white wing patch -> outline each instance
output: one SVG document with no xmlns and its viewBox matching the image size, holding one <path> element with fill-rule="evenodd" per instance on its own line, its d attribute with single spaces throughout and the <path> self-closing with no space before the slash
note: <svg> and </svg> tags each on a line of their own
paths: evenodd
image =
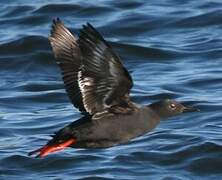
<svg viewBox="0 0 222 180">
<path fill-rule="evenodd" d="M 89 94 L 94 85 L 94 81 L 93 78 L 87 77 L 83 77 L 81 69 L 78 73 L 78 83 L 81 93 L 82 93 L 83 103 L 86 110 L 88 112 L 89 112 L 91 115 L 92 111 L 90 107 L 90 102 L 93 102 L 93 99 L 89 99 L 89 98 L 87 99 L 88 92 Z"/>
<path fill-rule="evenodd" d="M 100 82 L 97 84 L 95 84 L 94 79 L 90 77 L 86 77 L 83 75 L 81 69 L 78 73 L 78 83 L 80 90 L 82 94 L 83 103 L 86 110 L 88 112 L 91 114 L 95 113 L 95 110 L 97 110 L 97 108 L 101 108 L 101 106 L 105 109 L 111 106 L 109 104 L 108 106 L 105 102 L 112 92 L 113 87 L 106 84 L 106 82 Z M 92 92 L 96 91 L 96 93 L 102 94 L 106 91 L 108 91 L 102 99 L 101 98 L 102 103 L 102 105 L 100 101 L 99 103 L 97 97 L 93 96 Z M 95 91 L 95 87 L 96 85 L 96 89 Z"/>
</svg>

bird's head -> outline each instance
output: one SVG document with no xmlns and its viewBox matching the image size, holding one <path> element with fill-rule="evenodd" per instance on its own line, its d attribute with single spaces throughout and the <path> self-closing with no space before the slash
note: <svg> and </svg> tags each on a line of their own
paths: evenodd
<svg viewBox="0 0 222 180">
<path fill-rule="evenodd" d="M 186 112 L 190 112 L 199 111 L 199 109 L 192 107 L 188 107 L 174 100 L 169 99 L 165 99 L 167 100 L 164 100 L 154 103 L 148 106 L 162 118 L 166 118 L 170 117 Z"/>
</svg>

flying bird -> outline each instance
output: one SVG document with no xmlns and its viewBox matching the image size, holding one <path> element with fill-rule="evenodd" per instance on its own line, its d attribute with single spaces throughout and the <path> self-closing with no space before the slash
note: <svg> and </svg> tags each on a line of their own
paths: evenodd
<svg viewBox="0 0 222 180">
<path fill-rule="evenodd" d="M 111 46 L 93 26 L 88 23 L 83 26 L 78 37 L 72 34 L 65 26 L 61 20 L 57 18 L 53 22 L 51 32 L 49 39 L 56 61 L 61 70 L 65 88 L 71 102 L 81 112 L 82 117 L 61 129 L 53 135 L 51 140 L 42 147 L 29 153 L 29 155 L 37 154 L 36 157 L 44 157 L 50 153 L 62 150 L 67 147 L 80 148 L 106 148 L 125 143 L 134 138 L 142 135 L 152 130 L 159 123 L 161 119 L 165 119 L 185 112 L 197 111 L 197 109 L 192 107 L 188 107 L 174 100 L 167 99 L 147 105 L 139 105 L 132 101 L 130 97 L 130 91 L 133 86 L 133 82 L 132 78 L 127 70 L 123 65 L 120 58 L 115 52 Z"/>
</svg>

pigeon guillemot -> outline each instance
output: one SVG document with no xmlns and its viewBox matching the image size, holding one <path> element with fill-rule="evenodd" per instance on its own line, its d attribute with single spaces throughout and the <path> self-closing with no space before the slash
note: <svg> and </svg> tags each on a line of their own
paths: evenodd
<svg viewBox="0 0 222 180">
<path fill-rule="evenodd" d="M 108 43 L 94 27 L 88 23 L 82 28 L 78 39 L 69 31 L 59 19 L 55 19 L 53 23 L 50 37 L 49 38 L 55 57 L 57 63 L 61 69 L 65 88 L 70 99 L 74 106 L 79 109 L 84 116 L 78 120 L 66 126 L 53 135 L 51 140 L 43 147 L 29 153 L 29 155 L 38 154 L 37 157 L 43 157 L 53 152 L 61 150 L 67 147 L 82 148 L 105 148 L 128 142 L 131 139 L 137 137 L 146 133 L 153 129 L 161 120 L 185 112 L 196 111 L 197 109 L 191 107 L 187 107 L 173 100 L 164 100 L 145 106 L 140 106 L 130 100 L 129 92 L 133 85 L 132 79 L 129 73 L 122 63 L 120 58 Z"/>
</svg>

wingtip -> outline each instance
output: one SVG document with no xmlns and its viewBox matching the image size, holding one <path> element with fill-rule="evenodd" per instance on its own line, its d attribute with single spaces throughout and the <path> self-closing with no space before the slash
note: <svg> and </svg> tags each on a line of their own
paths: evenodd
<svg viewBox="0 0 222 180">
<path fill-rule="evenodd" d="M 82 25 L 83 29 L 95 29 L 91 23 L 87 22 L 85 22 L 87 23 Z"/>
<path fill-rule="evenodd" d="M 61 23 L 62 22 L 59 17 L 57 17 L 53 19 L 53 24 Z"/>
<path fill-rule="evenodd" d="M 56 19 L 55 17 L 52 21 L 52 29 L 56 27 L 57 25 L 62 24 L 64 23 L 60 20 L 60 18 L 58 16 Z"/>
<path fill-rule="evenodd" d="M 50 37 L 52 37 L 56 30 L 59 26 L 59 25 L 63 25 L 63 22 L 59 19 L 61 18 L 57 17 L 53 19 L 52 22 L 50 33 Z"/>
<path fill-rule="evenodd" d="M 87 28 L 87 24 L 83 24 L 82 27 L 82 29 L 86 29 Z M 81 31 L 81 30 L 80 29 L 80 31 Z"/>
<path fill-rule="evenodd" d="M 92 30 L 97 31 L 91 23 L 87 22 L 87 26 L 91 29 L 94 29 Z"/>
<path fill-rule="evenodd" d="M 92 25 L 88 22 L 85 24 L 90 27 L 92 27 Z"/>
</svg>

